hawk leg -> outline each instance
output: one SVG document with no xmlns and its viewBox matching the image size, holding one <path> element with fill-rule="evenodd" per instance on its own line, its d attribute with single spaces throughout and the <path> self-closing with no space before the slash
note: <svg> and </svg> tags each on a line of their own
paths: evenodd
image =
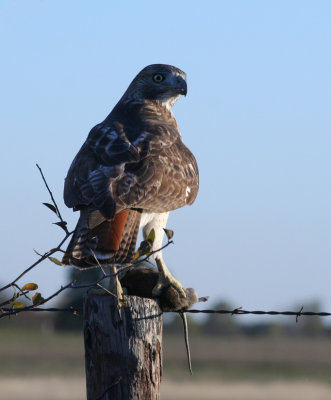
<svg viewBox="0 0 331 400">
<path fill-rule="evenodd" d="M 182 285 L 179 281 L 174 278 L 168 269 L 162 257 L 156 257 L 155 259 L 159 273 L 159 277 L 157 283 L 153 289 L 152 294 L 155 296 L 160 296 L 164 288 L 170 286 L 174 287 L 182 298 L 186 298 L 186 292 Z"/>
<path fill-rule="evenodd" d="M 164 235 L 164 228 L 165 228 L 169 213 L 168 212 L 162 213 L 156 213 L 144 211 L 141 217 L 140 225 L 143 229 L 143 236 L 145 240 L 153 228 L 155 232 L 155 239 L 153 245 L 153 250 L 157 250 L 161 248 Z M 186 293 L 181 283 L 173 277 L 166 265 L 162 257 L 162 253 L 163 252 L 159 251 L 153 255 L 156 262 L 159 273 L 159 277 L 157 283 L 153 289 L 153 296 L 159 296 L 164 288 L 171 286 L 173 286 L 177 291 L 182 298 L 186 298 Z"/>
</svg>

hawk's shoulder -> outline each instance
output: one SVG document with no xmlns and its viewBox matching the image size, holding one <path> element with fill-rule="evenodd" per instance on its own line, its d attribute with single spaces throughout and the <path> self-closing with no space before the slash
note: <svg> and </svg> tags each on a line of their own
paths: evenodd
<svg viewBox="0 0 331 400">
<path fill-rule="evenodd" d="M 86 141 L 72 163 L 67 176 L 65 184 L 64 196 L 67 206 L 76 208 L 88 207 L 100 210 L 107 218 L 111 218 L 116 210 L 134 207 L 140 207 L 162 212 L 181 207 L 194 201 L 198 187 L 198 172 L 195 158 L 183 143 L 181 139 L 181 135 L 172 113 L 154 102 L 149 102 L 144 104 L 122 105 L 116 106 L 111 114 L 101 123 L 95 126 L 90 132 Z"/>
</svg>

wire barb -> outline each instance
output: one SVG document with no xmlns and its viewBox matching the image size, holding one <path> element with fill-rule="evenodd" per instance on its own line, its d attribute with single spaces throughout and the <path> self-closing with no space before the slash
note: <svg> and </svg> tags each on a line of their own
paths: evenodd
<svg viewBox="0 0 331 400">
<path fill-rule="evenodd" d="M 298 318 L 302 315 L 302 311 L 304 307 L 302 306 L 299 312 L 297 313 L 296 318 L 296 323 L 298 323 Z"/>
<path fill-rule="evenodd" d="M 242 315 L 246 315 L 250 314 L 255 315 L 276 315 L 295 316 L 297 321 L 299 316 L 315 316 L 326 317 L 331 316 L 331 313 L 327 312 L 303 312 L 303 307 L 301 307 L 300 311 L 265 311 L 257 310 L 251 311 L 242 309 L 242 306 L 233 310 L 216 310 L 210 309 L 202 310 L 192 309 L 182 311 L 185 313 L 199 314 L 197 313 L 208 314 L 221 314 Z"/>
</svg>

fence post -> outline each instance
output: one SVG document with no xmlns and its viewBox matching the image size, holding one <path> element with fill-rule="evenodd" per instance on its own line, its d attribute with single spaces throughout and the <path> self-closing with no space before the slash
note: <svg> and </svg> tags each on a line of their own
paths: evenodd
<svg viewBox="0 0 331 400">
<path fill-rule="evenodd" d="M 117 300 L 114 296 L 106 295 L 87 294 L 84 299 L 84 331 L 85 353 L 87 400 L 160 400 L 160 387 L 162 368 L 162 312 L 156 300 L 132 296 L 125 296 L 125 305 L 119 308 Z"/>
</svg>

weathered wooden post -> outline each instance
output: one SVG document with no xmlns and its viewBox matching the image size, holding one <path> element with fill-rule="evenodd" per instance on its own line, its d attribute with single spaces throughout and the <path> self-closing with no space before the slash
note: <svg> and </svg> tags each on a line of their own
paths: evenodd
<svg viewBox="0 0 331 400">
<path fill-rule="evenodd" d="M 160 387 L 162 368 L 162 312 L 156 300 L 133 296 L 124 296 L 124 305 L 119 307 L 117 298 L 110 295 L 102 296 L 94 294 L 86 294 L 84 302 L 84 328 L 87 400 L 158 400 L 160 396 Z"/>
</svg>

